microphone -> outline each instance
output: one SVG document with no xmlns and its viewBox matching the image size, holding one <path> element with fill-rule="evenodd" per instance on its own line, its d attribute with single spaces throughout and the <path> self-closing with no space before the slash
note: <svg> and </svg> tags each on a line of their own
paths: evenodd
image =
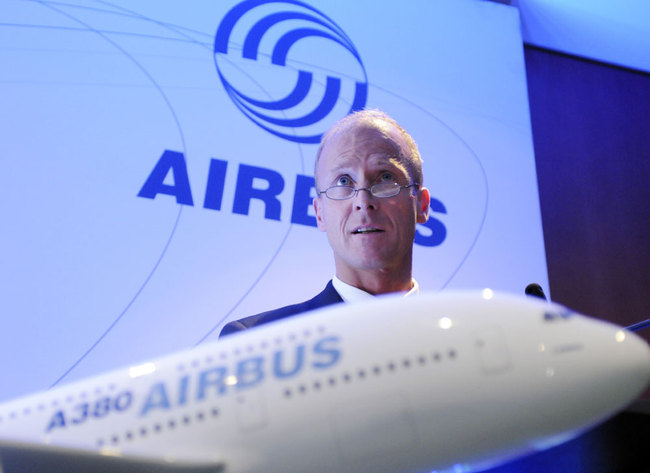
<svg viewBox="0 0 650 473">
<path fill-rule="evenodd" d="M 547 300 L 547 299 L 540 285 L 536 283 L 531 283 L 526 286 L 525 290 L 525 294 L 531 296 L 537 297 L 543 299 L 543 300 Z"/>
</svg>

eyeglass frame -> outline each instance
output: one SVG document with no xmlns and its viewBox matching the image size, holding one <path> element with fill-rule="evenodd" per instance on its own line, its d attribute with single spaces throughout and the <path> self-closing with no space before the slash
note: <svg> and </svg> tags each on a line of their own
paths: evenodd
<svg viewBox="0 0 650 473">
<path fill-rule="evenodd" d="M 337 201 L 346 200 L 350 199 L 358 195 L 359 191 L 368 191 L 370 195 L 376 198 L 387 198 L 394 197 L 400 194 L 402 189 L 414 187 L 416 189 L 420 188 L 418 183 L 412 183 L 408 185 L 401 185 L 395 182 L 393 183 L 379 183 L 369 187 L 363 188 L 356 188 L 352 186 L 332 186 L 322 191 L 318 191 L 319 196 L 324 193 L 328 199 Z M 398 189 L 396 193 L 389 195 L 383 196 L 377 195 L 373 192 L 373 188 L 384 185 L 386 184 L 393 184 L 394 188 Z M 341 198 L 339 199 L 331 197 L 327 194 L 328 191 L 336 188 L 345 188 L 353 190 L 349 196 L 350 197 Z"/>
</svg>

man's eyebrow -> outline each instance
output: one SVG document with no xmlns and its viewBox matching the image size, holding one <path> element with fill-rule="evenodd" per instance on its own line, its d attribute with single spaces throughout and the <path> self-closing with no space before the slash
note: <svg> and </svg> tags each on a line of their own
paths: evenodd
<svg viewBox="0 0 650 473">
<path fill-rule="evenodd" d="M 390 155 L 392 156 L 387 156 L 379 158 L 374 164 L 378 167 L 389 167 L 395 169 L 402 170 L 406 170 L 408 166 L 402 159 L 401 155 Z"/>
<path fill-rule="evenodd" d="M 375 161 L 378 164 L 382 165 L 387 164 L 398 167 L 403 166 L 405 158 L 400 154 L 388 154 L 386 155 L 382 155 L 377 157 Z"/>
</svg>

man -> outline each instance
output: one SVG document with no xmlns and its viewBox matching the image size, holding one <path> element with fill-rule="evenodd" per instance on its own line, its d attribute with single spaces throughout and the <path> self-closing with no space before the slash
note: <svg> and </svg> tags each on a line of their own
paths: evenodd
<svg viewBox="0 0 650 473">
<path fill-rule="evenodd" d="M 323 291 L 311 300 L 231 322 L 224 327 L 221 336 L 335 303 L 352 302 L 379 294 L 402 292 L 406 295 L 417 293 L 419 289 L 412 275 L 412 252 L 416 223 L 424 223 L 428 218 L 430 196 L 428 190 L 422 186 L 422 162 L 416 144 L 407 132 L 385 113 L 375 110 L 365 110 L 348 115 L 333 126 L 323 137 L 316 157 L 315 180 L 318 194 L 313 202 L 318 228 L 326 233 L 334 256 L 336 274 Z"/>
</svg>

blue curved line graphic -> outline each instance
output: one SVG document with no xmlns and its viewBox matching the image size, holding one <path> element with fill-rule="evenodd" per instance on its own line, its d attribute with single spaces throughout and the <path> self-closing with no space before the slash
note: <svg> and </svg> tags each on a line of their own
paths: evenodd
<svg viewBox="0 0 650 473">
<path fill-rule="evenodd" d="M 261 121 L 256 119 L 249 113 L 249 109 L 244 107 L 242 103 L 237 97 L 237 92 L 225 79 L 217 66 L 217 72 L 227 93 L 237 108 L 245 115 L 261 128 L 270 133 L 280 138 L 299 143 L 308 144 L 316 144 L 320 142 L 322 133 L 304 136 L 292 134 L 283 133 L 267 126 Z M 351 112 L 364 107 L 367 90 L 367 83 L 357 85 L 357 90 L 359 94 L 363 94 L 363 103 L 357 96 L 349 111 Z M 215 60 L 216 63 L 216 55 Z"/>
<path fill-rule="evenodd" d="M 277 257 L 284 246 L 293 228 L 293 224 L 291 224 L 277 249 L 270 259 L 266 266 L 262 270 L 258 276 L 251 285 L 238 300 L 229 311 L 218 320 L 196 343 L 195 346 L 197 346 L 204 342 L 234 311 L 248 296 L 265 275 Z"/>
<path fill-rule="evenodd" d="M 230 36 L 237 22 L 247 13 L 258 6 L 268 4 L 282 4 L 297 5 L 315 14 L 306 13 L 299 11 L 284 11 L 271 13 L 256 21 L 248 31 L 241 49 L 241 58 L 255 60 L 261 53 L 259 49 L 263 36 L 275 25 L 286 20 L 301 20 L 308 21 L 323 28 L 306 27 L 298 28 L 285 32 L 273 46 L 271 54 L 271 64 L 286 67 L 289 52 L 292 46 L 302 39 L 309 37 L 320 37 L 333 41 L 344 48 L 355 57 L 363 72 L 363 82 L 356 81 L 355 85 L 353 103 L 348 113 L 365 107 L 368 92 L 367 75 L 359 54 L 349 38 L 331 19 L 314 8 L 295 0 L 248 0 L 235 5 L 223 18 L 216 32 L 214 47 L 214 60 L 219 77 L 226 92 L 238 109 L 257 125 L 266 131 L 278 137 L 300 143 L 319 143 L 322 131 L 317 134 L 312 131 L 309 136 L 300 136 L 295 132 L 281 132 L 271 127 L 301 128 L 313 125 L 325 119 L 334 109 L 338 102 L 341 89 L 341 78 L 334 78 L 328 75 L 325 85 L 324 94 L 319 104 L 309 112 L 299 117 L 284 118 L 268 115 L 267 111 L 287 110 L 300 104 L 308 95 L 311 87 L 314 83 L 313 75 L 310 75 L 310 84 L 306 83 L 306 77 L 299 75 L 294 89 L 285 97 L 279 100 L 271 101 L 260 100 L 243 93 L 227 81 L 219 66 L 219 57 L 227 57 L 229 46 Z M 296 70 L 301 74 L 306 71 Z"/>
<path fill-rule="evenodd" d="M 346 34 L 327 16 L 308 4 L 295 0 L 247 0 L 236 5 L 224 16 L 215 36 L 213 52 L 227 54 L 229 39 L 233 29 L 238 20 L 249 11 L 261 5 L 275 3 L 295 5 L 306 9 L 313 12 L 320 17 L 325 19 L 329 23 L 329 27 L 335 31 L 343 38 L 350 41 Z"/>
<path fill-rule="evenodd" d="M 348 113 L 363 109 L 367 103 L 368 87 L 368 82 L 357 82 L 355 89 L 355 96 L 351 107 Z M 364 72 L 365 75 L 365 69 Z"/>
<path fill-rule="evenodd" d="M 253 122 L 266 131 L 280 138 L 297 143 L 308 144 L 316 144 L 320 142 L 321 134 L 316 134 L 304 136 L 292 134 L 283 133 L 267 126 L 262 122 L 253 118 L 248 114 L 246 109 L 237 101 L 233 100 L 233 102 L 242 113 L 250 118 Z"/>
<path fill-rule="evenodd" d="M 299 19 L 308 20 L 322 25 L 327 28 L 330 26 L 318 18 L 302 13 L 296 12 L 281 12 L 266 16 L 257 22 L 249 31 L 244 42 L 242 53 L 242 57 L 250 59 L 257 59 L 258 52 L 260 43 L 263 36 L 270 28 L 276 24 L 286 20 Z"/>
<path fill-rule="evenodd" d="M 320 103 L 313 111 L 302 117 L 290 119 L 283 119 L 271 117 L 258 112 L 243 104 L 243 105 L 249 112 L 257 117 L 264 119 L 268 123 L 284 127 L 301 127 L 314 124 L 326 117 L 333 109 L 336 104 L 341 87 L 341 82 L 339 78 L 329 77 L 327 79 L 326 88 Z"/>
<path fill-rule="evenodd" d="M 265 101 L 257 100 L 245 95 L 233 88 L 231 88 L 238 97 L 250 104 L 253 105 L 270 110 L 282 110 L 290 108 L 300 103 L 307 95 L 310 89 L 313 78 L 313 73 L 306 71 L 299 71 L 295 87 L 286 97 L 277 101 Z"/>
<path fill-rule="evenodd" d="M 260 1 L 249 1 L 237 4 L 224 16 L 217 30 L 214 43 L 213 53 L 217 53 L 228 54 L 228 45 L 230 36 L 235 25 L 242 16 L 251 9 L 263 3 Z"/>
<path fill-rule="evenodd" d="M 285 66 L 289 50 L 294 43 L 306 37 L 323 37 L 334 41 L 349 50 L 349 46 L 338 38 L 328 33 L 312 28 L 298 28 L 284 34 L 275 45 L 273 50 L 271 63 L 278 65 Z M 351 53 L 355 54 L 352 50 Z"/>
<path fill-rule="evenodd" d="M 98 29 L 94 29 L 93 32 L 106 35 L 132 37 L 176 42 L 187 43 L 193 43 L 208 48 L 210 43 L 201 42 L 179 32 L 178 34 L 183 34 L 187 39 L 172 38 L 168 36 L 129 32 L 116 30 Z M 54 30 L 84 32 L 89 32 L 88 28 L 67 26 L 27 24 L 13 23 L 0 23 L 0 26 L 9 26 L 19 28 L 29 28 L 41 30 Z M 38 2 L 44 4 L 48 3 L 40 0 L 28 0 Z M 99 12 L 104 10 L 95 10 Z M 165 24 L 161 23 L 161 27 Z"/>
<path fill-rule="evenodd" d="M 207 48 L 211 45 L 214 35 L 205 33 L 189 28 L 165 22 L 154 20 L 143 15 L 118 5 L 113 4 L 104 0 L 94 0 L 95 3 L 109 6 L 115 10 L 112 10 L 85 5 L 78 5 L 66 4 L 64 5 L 60 2 L 37 0 L 30 0 L 31 2 L 58 4 L 63 6 L 86 11 L 96 12 L 107 15 L 119 16 L 144 20 L 170 30 L 183 36 L 190 42 L 194 43 Z M 148 34 L 119 31 L 112 31 L 95 29 L 103 33 L 115 35 L 116 34 L 154 39 L 160 39 L 172 41 L 183 41 L 176 38 Z M 58 29 L 84 31 L 89 31 L 84 28 L 60 27 L 48 25 L 8 24 L 2 24 L 4 25 L 36 28 L 41 29 Z M 187 31 L 204 36 L 212 41 L 205 43 L 196 40 L 180 30 Z"/>
<path fill-rule="evenodd" d="M 88 349 L 57 379 L 51 384 L 50 388 L 54 387 L 60 382 L 90 354 L 94 349 L 108 334 L 126 314 L 134 302 L 147 285 L 161 262 L 173 238 L 182 214 L 183 207 L 179 205 L 179 210 L 177 214 L 176 219 L 166 243 L 154 266 L 129 302 L 122 311 Z M 85 27 L 85 31 L 90 31 L 96 34 L 118 50 L 126 57 L 133 62 L 136 67 L 141 71 L 158 91 L 169 109 L 178 129 L 179 135 L 182 145 L 183 151 L 186 152 L 186 146 L 183 131 L 178 118 L 170 101 L 160 86 L 147 70 L 130 54 L 105 34 L 71 14 L 63 11 L 51 5 L 47 2 L 38 0 L 38 3 L 75 22 Z"/>
<path fill-rule="evenodd" d="M 236 91 L 223 77 L 221 71 L 217 68 L 217 72 L 221 79 L 226 92 L 234 104 L 241 112 L 264 130 L 274 135 L 290 141 L 307 144 L 310 143 L 318 143 L 320 140 L 320 135 L 311 135 L 306 137 L 302 137 L 298 135 L 291 135 L 278 132 L 273 129 L 266 126 L 261 122 L 250 115 L 248 110 L 243 106 L 242 102 L 238 100 Z"/>
<path fill-rule="evenodd" d="M 180 208 L 169 236 L 164 246 L 162 251 L 152 269 L 134 295 L 122 311 L 87 350 L 55 381 L 50 385 L 50 389 L 54 387 L 79 365 L 103 340 L 124 316 L 150 281 L 164 257 L 169 247 L 174 236 L 179 223 L 182 211 L 182 205 Z"/>
<path fill-rule="evenodd" d="M 148 34 L 126 33 L 120 33 L 129 35 L 140 36 L 146 38 L 158 38 L 170 41 L 189 42 L 197 45 L 203 48 L 210 49 L 211 42 L 204 42 L 196 39 L 186 32 L 189 32 L 203 36 L 212 40 L 213 34 L 208 34 L 198 30 L 174 24 L 153 19 L 132 10 L 126 8 L 120 5 L 116 5 L 105 0 L 94 0 L 95 2 L 109 6 L 115 10 L 102 9 L 85 6 L 77 6 L 77 8 L 82 8 L 85 10 L 98 11 L 106 14 L 123 16 L 137 19 L 157 25 L 180 36 L 185 39 L 174 38 L 167 36 L 157 36 Z"/>
</svg>

